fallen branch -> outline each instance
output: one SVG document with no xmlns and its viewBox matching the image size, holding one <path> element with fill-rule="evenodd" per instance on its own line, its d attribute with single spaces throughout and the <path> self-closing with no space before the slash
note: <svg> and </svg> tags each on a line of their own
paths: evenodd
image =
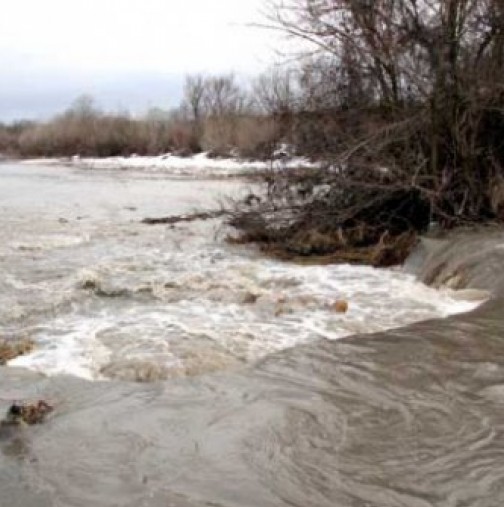
<svg viewBox="0 0 504 507">
<path fill-rule="evenodd" d="M 166 217 L 156 218 L 147 218 L 143 219 L 141 223 L 148 225 L 174 225 L 178 223 L 187 222 L 191 222 L 201 220 L 207 220 L 212 219 L 219 218 L 229 213 L 227 210 L 216 210 L 218 211 L 201 212 L 197 212 L 192 214 L 184 215 L 175 215 Z"/>
</svg>

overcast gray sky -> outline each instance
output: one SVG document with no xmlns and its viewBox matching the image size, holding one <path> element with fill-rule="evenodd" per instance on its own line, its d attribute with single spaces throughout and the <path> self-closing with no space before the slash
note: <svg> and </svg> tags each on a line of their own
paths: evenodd
<svg viewBox="0 0 504 507">
<path fill-rule="evenodd" d="M 105 109 L 129 109 L 137 113 L 152 106 L 171 107 L 179 101 L 184 74 L 202 72 L 214 73 L 234 71 L 243 76 L 252 75 L 264 69 L 274 61 L 280 35 L 246 26 L 261 19 L 265 0 L 4 0 L 0 17 L 0 121 L 24 117 L 35 118 L 46 117 L 64 108 L 80 93 L 93 94 Z"/>
</svg>

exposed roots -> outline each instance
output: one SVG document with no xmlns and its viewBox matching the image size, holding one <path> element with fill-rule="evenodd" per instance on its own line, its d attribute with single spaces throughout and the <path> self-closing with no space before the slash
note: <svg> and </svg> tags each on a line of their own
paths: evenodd
<svg viewBox="0 0 504 507">
<path fill-rule="evenodd" d="M 418 235 L 428 228 L 431 209 L 416 190 L 388 189 L 377 188 L 357 189 L 330 186 L 325 193 L 309 200 L 286 199 L 282 202 L 272 198 L 268 205 L 260 204 L 251 209 L 239 207 L 228 222 L 237 229 L 238 235 L 228 239 L 234 243 L 257 243 L 264 252 L 279 258 L 304 263 L 353 263 L 377 266 L 390 266 L 402 263 L 416 244 Z"/>
</svg>

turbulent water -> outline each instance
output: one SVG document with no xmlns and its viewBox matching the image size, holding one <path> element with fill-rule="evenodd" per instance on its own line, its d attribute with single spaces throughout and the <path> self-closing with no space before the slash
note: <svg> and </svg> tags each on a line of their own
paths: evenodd
<svg viewBox="0 0 504 507">
<path fill-rule="evenodd" d="M 504 498 L 504 367 L 504 343 L 498 297 L 472 314 L 402 326 L 473 309 L 484 294 L 472 291 L 441 291 L 425 286 L 405 272 L 343 266 L 302 267 L 266 260 L 250 249 L 227 246 L 223 239 L 228 232 L 217 220 L 169 226 L 144 226 L 140 218 L 190 212 L 196 208 L 214 208 L 219 195 L 240 193 L 244 184 L 228 181 L 178 180 L 161 175 L 0 165 L 0 267 L 0 333 L 7 337 L 31 337 L 37 350 L 0 370 L 0 410 L 16 399 L 46 398 L 57 407 L 54 416 L 41 427 L 5 432 L 0 440 L 0 506 L 328 506 L 497 506 Z M 428 280 L 457 288 L 500 289 L 501 232 L 484 233 L 479 241 L 461 241 L 455 251 L 437 245 L 437 261 L 420 254 L 411 262 Z M 338 315 L 330 307 L 338 299 L 349 300 L 350 312 Z M 486 251 L 491 259 L 485 264 L 482 253 Z"/>
</svg>

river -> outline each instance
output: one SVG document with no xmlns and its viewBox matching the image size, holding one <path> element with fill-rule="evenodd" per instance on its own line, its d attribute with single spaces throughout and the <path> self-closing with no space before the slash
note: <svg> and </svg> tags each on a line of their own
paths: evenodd
<svg viewBox="0 0 504 507">
<path fill-rule="evenodd" d="M 16 399 L 48 399 L 57 409 L 45 425 L 8 432 L 0 439 L 0 505 L 11 506 L 309 506 L 496 506 L 504 499 L 504 446 L 503 442 L 504 364 L 500 298 L 495 297 L 471 314 L 455 315 L 475 308 L 474 293 L 437 290 L 426 286 L 406 271 L 343 266 L 295 266 L 266 259 L 253 249 L 226 245 L 227 228 L 216 219 L 173 226 L 145 226 L 140 219 L 214 208 L 220 196 L 246 192 L 246 185 L 236 180 L 183 179 L 137 171 L 113 171 L 5 164 L 0 165 L 0 268 L 0 333 L 7 337 L 31 337 L 37 349 L 1 370 L 0 410 Z M 439 245 L 436 258 L 419 252 L 409 265 L 424 279 L 454 278 L 461 288 L 489 289 L 500 295 L 501 232 L 484 232 L 475 240 L 473 235 L 454 240 L 455 247 Z M 349 313 L 337 315 L 330 307 L 337 298 L 349 301 Z"/>
</svg>

